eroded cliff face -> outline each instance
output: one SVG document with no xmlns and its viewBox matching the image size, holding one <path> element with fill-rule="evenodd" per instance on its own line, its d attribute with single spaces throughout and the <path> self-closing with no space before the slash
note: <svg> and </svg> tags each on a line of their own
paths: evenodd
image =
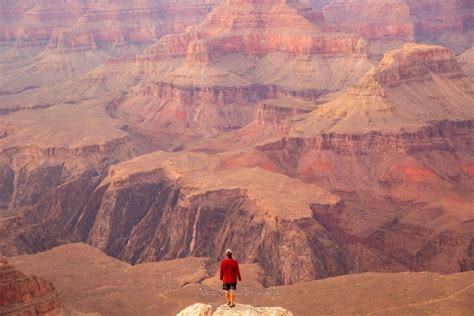
<svg viewBox="0 0 474 316">
<path fill-rule="evenodd" d="M 336 205 L 340 199 L 326 191 L 274 173 L 257 169 L 223 170 L 218 160 L 202 154 L 170 154 L 159 152 L 143 156 L 112 168 L 107 177 L 99 183 L 93 180 L 100 177 L 86 176 L 70 181 L 51 190 L 32 208 L 15 217 L 2 221 L 1 230 L 5 240 L 2 252 L 18 253 L 33 252 L 52 247 L 68 241 L 84 241 L 103 250 L 110 255 L 133 263 L 191 256 L 208 256 L 218 263 L 225 248 L 232 247 L 238 252 L 242 262 L 257 263 L 264 269 L 268 284 L 286 284 L 347 273 L 351 268 L 343 245 L 338 245 L 312 217 L 312 204 Z M 296 204 L 276 202 L 275 198 L 281 195 L 287 186 L 292 186 L 295 191 L 289 194 L 302 201 Z M 264 253 L 278 254 L 269 259 Z"/>
<path fill-rule="evenodd" d="M 322 10 L 324 17 L 324 24 L 326 28 L 333 30 L 341 30 L 357 34 L 371 42 L 373 53 L 382 53 L 388 48 L 395 48 L 405 43 L 414 41 L 435 43 L 447 46 L 459 53 L 472 43 L 472 33 L 474 8 L 471 2 L 463 0 L 446 1 L 442 2 L 430 0 L 417 1 L 413 0 L 395 0 L 382 1 L 366 0 L 362 1 L 352 0 L 342 0 L 340 1 L 328 1 L 327 5 L 315 4 L 317 10 Z"/>
<path fill-rule="evenodd" d="M 38 94 L 45 95 L 52 94 L 62 96 L 61 92 L 45 92 L 55 85 L 60 85 L 75 79 L 74 87 L 83 84 L 89 90 L 91 85 L 78 78 L 112 58 L 130 58 L 166 34 L 184 32 L 187 26 L 201 20 L 209 11 L 213 5 L 213 1 L 183 1 L 179 3 L 151 0 L 153 1 L 68 1 L 59 3 L 48 1 L 32 1 L 19 4 L 7 2 L 0 5 L 0 14 L 5 17 L 0 22 L 0 67 L 2 74 L 0 81 L 0 96 L 7 94 L 12 95 L 29 90 L 45 89 Z M 1 99 L 1 104 L 8 104 L 12 101 Z"/>
<path fill-rule="evenodd" d="M 43 45 L 55 38 L 57 32 L 65 32 L 69 39 L 76 39 L 72 44 L 81 44 L 81 39 L 93 37 L 97 41 L 103 44 L 132 43 L 150 43 L 166 33 L 182 32 L 187 25 L 197 21 L 207 13 L 213 5 L 212 1 L 206 2 L 186 2 L 179 4 L 169 2 L 145 1 L 115 1 L 111 2 L 69 1 L 62 3 L 46 1 L 25 1 L 20 4 L 4 4 L 1 8 L 1 13 L 4 19 L 0 29 L 0 41 L 15 43 L 22 46 Z"/>
<path fill-rule="evenodd" d="M 25 2 L 25 10 L 5 5 L 0 12 L 11 14 L 11 25 L 31 21 L 24 38 L 8 45 L 1 62 L 2 80 L 0 95 L 0 224 L 0 252 L 8 255 L 37 252 L 69 242 L 84 241 L 130 263 L 204 255 L 217 264 L 224 249 L 231 246 L 245 263 L 258 263 L 267 277 L 265 284 L 287 284 L 355 272 L 429 270 L 443 273 L 472 269 L 473 113 L 473 81 L 465 75 L 450 50 L 443 47 L 411 44 L 386 53 L 378 66 L 373 67 L 366 39 L 372 43 L 392 38 L 395 44 L 416 39 L 410 5 L 402 1 L 372 2 L 334 1 L 322 11 L 333 18 L 334 25 L 299 3 L 291 1 L 228 1 L 221 3 L 198 24 L 185 17 L 211 5 L 199 3 L 174 4 L 151 1 L 73 2 L 67 9 L 50 1 Z M 45 50 L 33 58 L 13 55 L 29 46 L 42 49 L 48 43 Z M 62 27 L 38 30 L 38 37 L 32 35 L 33 26 L 50 23 Z M 162 148 L 176 153 L 151 152 Z M 313 6 L 321 7 L 325 1 L 316 1 Z M 102 21 L 110 22 L 110 28 L 104 28 Z M 373 25 L 364 24 L 367 19 L 375 21 Z M 135 55 L 147 43 L 151 46 Z"/>
<path fill-rule="evenodd" d="M 281 139 L 255 146 L 255 159 L 248 162 L 253 165 L 270 166 L 274 170 L 332 190 L 340 194 L 345 203 L 345 209 L 314 208 L 315 217 L 330 233 L 332 237 L 357 249 L 361 245 L 365 246 L 358 264 L 370 264 L 369 253 L 388 258 L 404 269 L 447 272 L 462 271 L 471 266 L 472 221 L 472 167 L 474 163 L 472 144 L 473 140 L 472 97 L 468 79 L 461 72 L 451 52 L 445 48 L 408 45 L 404 49 L 387 53 L 378 67 L 341 96 L 330 102 L 320 105 L 312 112 L 285 121 L 280 129 Z M 410 108 L 398 101 L 416 86 L 419 95 L 427 93 L 432 101 L 429 105 L 410 99 L 413 104 Z M 435 88 L 439 82 L 456 90 L 456 102 L 437 101 L 449 99 L 440 88 Z M 360 129 L 355 122 L 363 121 L 365 115 L 370 118 L 364 126 L 371 129 Z M 244 165 L 249 156 L 243 156 L 238 163 Z M 417 114 L 407 115 L 412 109 L 416 109 Z M 378 120 L 378 112 L 383 113 L 383 120 Z"/>
<path fill-rule="evenodd" d="M 126 58 L 112 61 L 131 68 L 138 68 L 136 79 L 143 83 L 118 106 L 116 115 L 129 121 L 134 127 L 147 130 L 172 126 L 183 128 L 193 128 L 197 132 L 206 134 L 238 129 L 251 122 L 256 103 L 263 99 L 290 96 L 313 99 L 328 91 L 333 91 L 349 85 L 356 80 L 372 66 L 367 55 L 368 49 L 367 44 L 359 35 L 331 32 L 322 32 L 315 24 L 308 8 L 294 1 L 226 1 L 215 6 L 202 22 L 188 27 L 185 33 L 166 35 L 134 59 Z M 112 74 L 117 77 L 123 74 Z"/>
<path fill-rule="evenodd" d="M 356 0 L 346 0 L 344 1 L 332 1 L 322 9 L 329 27 L 331 27 L 353 33 L 360 34 L 361 36 L 370 40 L 394 39 L 398 39 L 406 41 L 414 40 L 415 35 L 414 24 L 410 15 L 410 7 L 402 0 L 387 0 L 383 1 L 371 0 L 360 1 Z"/>
<path fill-rule="evenodd" d="M 37 146 L 23 146 L 9 147 L 1 149 L 0 168 L 0 184 L 2 188 L 0 213 L 15 215 L 44 199 L 49 192 L 70 182 L 79 181 L 91 181 L 90 185 L 94 186 L 94 178 L 100 178 L 111 164 L 130 158 L 143 150 L 138 146 L 131 144 L 130 138 L 122 137 L 100 144 L 93 144 L 71 148 L 67 148 L 59 146 L 52 146 L 48 148 Z"/>
<path fill-rule="evenodd" d="M 474 164 L 472 148 L 473 121 L 454 123 L 443 123 L 413 134 L 399 135 L 385 135 L 374 133 L 363 135 L 324 134 L 318 137 L 283 139 L 279 142 L 257 146 L 257 150 L 267 159 L 262 159 L 267 166 L 269 157 L 274 169 L 340 193 L 346 203 L 346 209 L 315 209 L 315 217 L 330 233 L 333 238 L 356 248 L 362 245 L 373 254 L 381 255 L 394 261 L 403 269 L 436 271 L 447 273 L 469 269 L 473 259 L 470 249 L 472 238 L 470 225 L 472 200 L 463 189 L 472 186 L 472 168 Z M 371 257 L 366 254 L 358 256 L 362 262 Z"/>
<path fill-rule="evenodd" d="M 16 270 L 13 266 L 9 264 L 6 258 L 2 257 L 0 260 L 0 313 L 3 315 L 33 315 L 58 316 L 63 314 L 62 305 L 62 300 L 51 282 L 36 276 L 27 276 L 20 271 Z"/>
<path fill-rule="evenodd" d="M 183 86 L 162 82 L 153 82 L 137 94 L 118 103 L 110 112 L 119 117 L 125 118 L 132 124 L 139 125 L 146 130 L 162 130 L 173 126 L 181 128 L 192 128 L 205 133 L 218 134 L 226 131 L 240 129 L 255 120 L 255 111 L 264 115 L 265 104 L 261 104 L 261 100 L 268 99 L 267 103 L 272 103 L 269 99 L 300 98 L 310 100 L 318 99 L 322 92 L 318 90 L 289 90 L 274 84 L 268 85 L 255 84 L 235 87 L 231 86 Z M 281 114 L 277 120 L 282 120 L 298 113 L 303 113 L 304 109 L 291 111 L 286 114 Z M 274 110 L 284 112 L 284 108 Z M 297 100 L 296 103 L 305 103 Z"/>
<path fill-rule="evenodd" d="M 382 85 L 387 84 L 393 85 L 398 84 L 403 80 L 422 78 L 430 73 L 439 74 L 452 74 L 452 79 L 456 76 L 463 76 L 459 65 L 450 49 L 438 46 L 425 46 L 413 44 L 406 44 L 403 49 L 395 50 L 387 52 L 378 67 L 375 77 Z"/>
<path fill-rule="evenodd" d="M 348 34 L 335 34 L 318 32 L 318 28 L 312 22 L 313 16 L 306 16 L 307 12 L 312 12 L 297 2 L 291 1 L 225 1 L 210 12 L 201 23 L 188 27 L 186 34 L 170 35 L 161 41 L 151 50 L 158 57 L 167 56 L 167 52 L 181 52 L 181 56 L 185 56 L 190 64 L 215 62 L 220 56 L 233 53 L 262 56 L 274 51 L 280 51 L 293 55 L 324 54 L 363 54 L 367 52 L 367 45 L 359 36 Z"/>
</svg>

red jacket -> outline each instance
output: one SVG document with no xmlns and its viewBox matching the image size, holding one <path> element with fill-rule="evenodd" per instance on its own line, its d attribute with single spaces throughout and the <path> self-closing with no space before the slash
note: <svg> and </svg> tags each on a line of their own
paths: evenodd
<svg viewBox="0 0 474 316">
<path fill-rule="evenodd" d="M 238 262 L 234 259 L 225 259 L 221 262 L 220 269 L 220 280 L 223 280 L 223 283 L 237 283 L 237 277 L 240 282 L 241 280 L 241 276 L 240 274 Z"/>
</svg>

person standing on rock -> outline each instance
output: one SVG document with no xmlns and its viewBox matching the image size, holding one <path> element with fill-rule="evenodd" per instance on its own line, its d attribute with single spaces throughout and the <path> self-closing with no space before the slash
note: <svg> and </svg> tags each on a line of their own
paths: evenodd
<svg viewBox="0 0 474 316">
<path fill-rule="evenodd" d="M 235 307 L 235 292 L 237 284 L 237 279 L 241 282 L 241 277 L 237 260 L 232 258 L 232 253 L 231 249 L 227 249 L 225 253 L 226 258 L 221 262 L 220 269 L 220 278 L 223 282 L 223 289 L 226 290 L 226 296 L 227 304 L 231 307 Z"/>
</svg>

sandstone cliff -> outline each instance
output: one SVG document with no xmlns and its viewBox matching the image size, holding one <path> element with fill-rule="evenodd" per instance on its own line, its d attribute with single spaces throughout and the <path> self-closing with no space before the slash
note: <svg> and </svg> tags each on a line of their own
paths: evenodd
<svg viewBox="0 0 474 316">
<path fill-rule="evenodd" d="M 360 37 L 348 34 L 328 33 L 319 32 L 318 28 L 305 17 L 306 10 L 297 2 L 289 1 L 225 1 L 210 12 L 201 23 L 188 27 L 186 34 L 170 35 L 161 41 L 150 50 L 160 57 L 166 56 L 168 51 L 179 52 L 186 57 L 189 63 L 203 63 L 216 62 L 219 56 L 232 53 L 237 53 L 261 56 L 276 50 L 293 55 L 322 54 L 364 54 L 367 50 L 366 44 Z"/>
<path fill-rule="evenodd" d="M 47 316 L 62 315 L 62 301 L 58 293 L 51 282 L 49 282 L 42 278 L 35 276 L 27 276 L 22 273 L 9 264 L 6 258 L 0 258 L 0 315 L 43 315 Z"/>
<path fill-rule="evenodd" d="M 293 97 L 296 103 L 305 103 L 303 99 L 314 100 L 322 93 L 318 90 L 290 90 L 274 84 L 253 84 L 238 86 L 184 86 L 162 82 L 152 82 L 135 94 L 119 103 L 111 112 L 112 114 L 125 119 L 132 124 L 139 125 L 141 129 L 152 130 L 165 130 L 171 127 L 183 129 L 188 128 L 193 128 L 202 132 L 218 134 L 227 131 L 242 128 L 254 120 L 255 112 L 257 116 L 256 120 L 260 121 L 260 115 L 265 115 L 263 109 L 268 106 L 272 99 L 278 100 Z M 293 115 L 304 112 L 304 109 L 295 109 L 279 116 L 278 121 Z M 283 105 L 279 108 L 290 108 L 290 105 Z M 265 104 L 260 103 L 262 99 L 266 99 Z"/>
<path fill-rule="evenodd" d="M 315 109 L 315 105 L 310 102 L 305 102 L 300 100 L 296 98 L 293 99 L 289 98 L 285 98 L 281 99 L 269 99 L 261 101 L 257 105 L 254 113 L 254 117 L 253 121 L 258 124 L 267 125 L 279 126 L 284 120 L 300 114 L 305 114 L 310 112 Z"/>
<path fill-rule="evenodd" d="M 445 272 L 465 269 L 471 266 L 472 258 L 469 249 L 472 238 L 468 222 L 473 218 L 469 211 L 473 204 L 471 196 L 459 192 L 472 184 L 472 149 L 473 105 L 471 82 L 461 71 L 452 53 L 444 48 L 407 45 L 404 49 L 388 52 L 377 68 L 336 99 L 320 105 L 313 112 L 285 120 L 280 130 L 281 139 L 256 145 L 254 154 L 242 154 L 238 157 L 227 157 L 229 164 L 264 166 L 338 192 L 345 203 L 345 209 L 315 209 L 315 216 L 336 240 L 343 240 L 358 248 L 361 244 L 374 254 L 383 254 L 410 269 L 439 269 Z M 410 243 L 399 241 L 416 233 L 425 237 L 411 239 Z M 419 220 L 420 212 L 432 212 L 432 217 Z M 379 225 L 369 224 L 371 214 L 379 219 Z M 368 261 L 366 250 L 360 250 L 363 258 Z M 394 206 L 404 202 L 402 210 Z M 396 244 L 405 244 L 403 252 Z M 437 246 L 436 257 L 432 251 Z"/>
<path fill-rule="evenodd" d="M 325 92 L 337 90 L 347 86 L 360 78 L 371 66 L 367 54 L 367 44 L 361 37 L 353 34 L 321 31 L 307 15 L 306 7 L 294 1 L 226 1 L 215 6 L 202 22 L 188 27 L 186 32 L 181 34 L 170 34 L 162 38 L 134 59 L 119 59 L 112 61 L 127 69 L 141 67 L 136 77 L 142 84 L 117 107 L 117 116 L 127 120 L 132 126 L 145 130 L 175 126 L 181 128 L 192 128 L 194 133 L 214 134 L 240 128 L 251 122 L 256 103 L 262 99 L 286 96 L 294 96 L 306 99 L 315 99 Z M 111 77 L 125 75 L 113 73 Z"/>
<path fill-rule="evenodd" d="M 338 197 L 313 185 L 306 185 L 298 180 L 256 168 L 236 170 L 223 170 L 219 160 L 203 154 L 156 152 L 115 166 L 99 186 L 87 178 L 79 179 L 53 189 L 32 209 L 2 223 L 1 231 L 6 238 L 5 243 L 15 246 L 2 250 L 15 252 L 36 251 L 59 244 L 66 240 L 86 241 L 111 255 L 133 263 L 189 256 L 208 256 L 217 261 L 225 247 L 233 247 L 241 253 L 242 262 L 258 262 L 264 270 L 270 283 L 289 283 L 340 274 L 348 269 L 346 262 L 341 260 L 344 255 L 342 249 L 332 241 L 312 218 L 312 208 L 313 204 L 333 205 L 339 202 Z M 262 252 L 281 253 L 273 260 L 263 260 Z M 300 248 L 293 247 L 296 243 L 307 246 Z M 281 199 L 285 194 L 291 203 Z M 38 243 L 39 235 L 42 242 Z"/>
<path fill-rule="evenodd" d="M 430 122 L 446 120 L 469 120 L 473 118 L 473 113 L 471 105 L 474 101 L 473 96 L 474 92 L 469 78 L 463 73 L 452 52 L 445 47 L 407 44 L 401 49 L 388 51 L 376 69 L 370 71 L 340 97 L 335 100 L 317 108 L 317 110 L 309 114 L 307 119 L 295 123 L 291 128 L 294 135 L 299 133 L 304 135 L 317 134 L 324 132 L 351 133 L 365 133 L 371 131 L 413 131 L 426 125 Z M 412 94 L 413 89 L 417 91 L 416 95 Z M 426 99 L 431 100 L 427 104 Z"/>
<path fill-rule="evenodd" d="M 115 1 L 111 2 L 69 1 L 60 4 L 45 0 L 25 2 L 21 4 L 5 3 L 0 6 L 0 15 L 4 17 L 0 22 L 0 69 L 2 73 L 0 80 L 0 94 L 13 94 L 63 83 L 78 78 L 113 57 L 133 56 L 145 47 L 165 34 L 183 32 L 187 26 L 200 20 L 212 7 L 213 1 L 186 1 L 178 3 L 166 1 Z M 57 94 L 57 92 L 43 92 L 43 94 Z M 2 100 L 2 105 L 9 102 Z"/>
</svg>

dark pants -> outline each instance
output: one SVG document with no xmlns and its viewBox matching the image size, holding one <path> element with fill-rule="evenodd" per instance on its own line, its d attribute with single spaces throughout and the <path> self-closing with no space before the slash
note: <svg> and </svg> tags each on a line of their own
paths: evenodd
<svg viewBox="0 0 474 316">
<path fill-rule="evenodd" d="M 223 286 L 223 290 L 236 290 L 236 287 L 237 283 L 236 282 L 234 283 L 224 283 Z"/>
</svg>

